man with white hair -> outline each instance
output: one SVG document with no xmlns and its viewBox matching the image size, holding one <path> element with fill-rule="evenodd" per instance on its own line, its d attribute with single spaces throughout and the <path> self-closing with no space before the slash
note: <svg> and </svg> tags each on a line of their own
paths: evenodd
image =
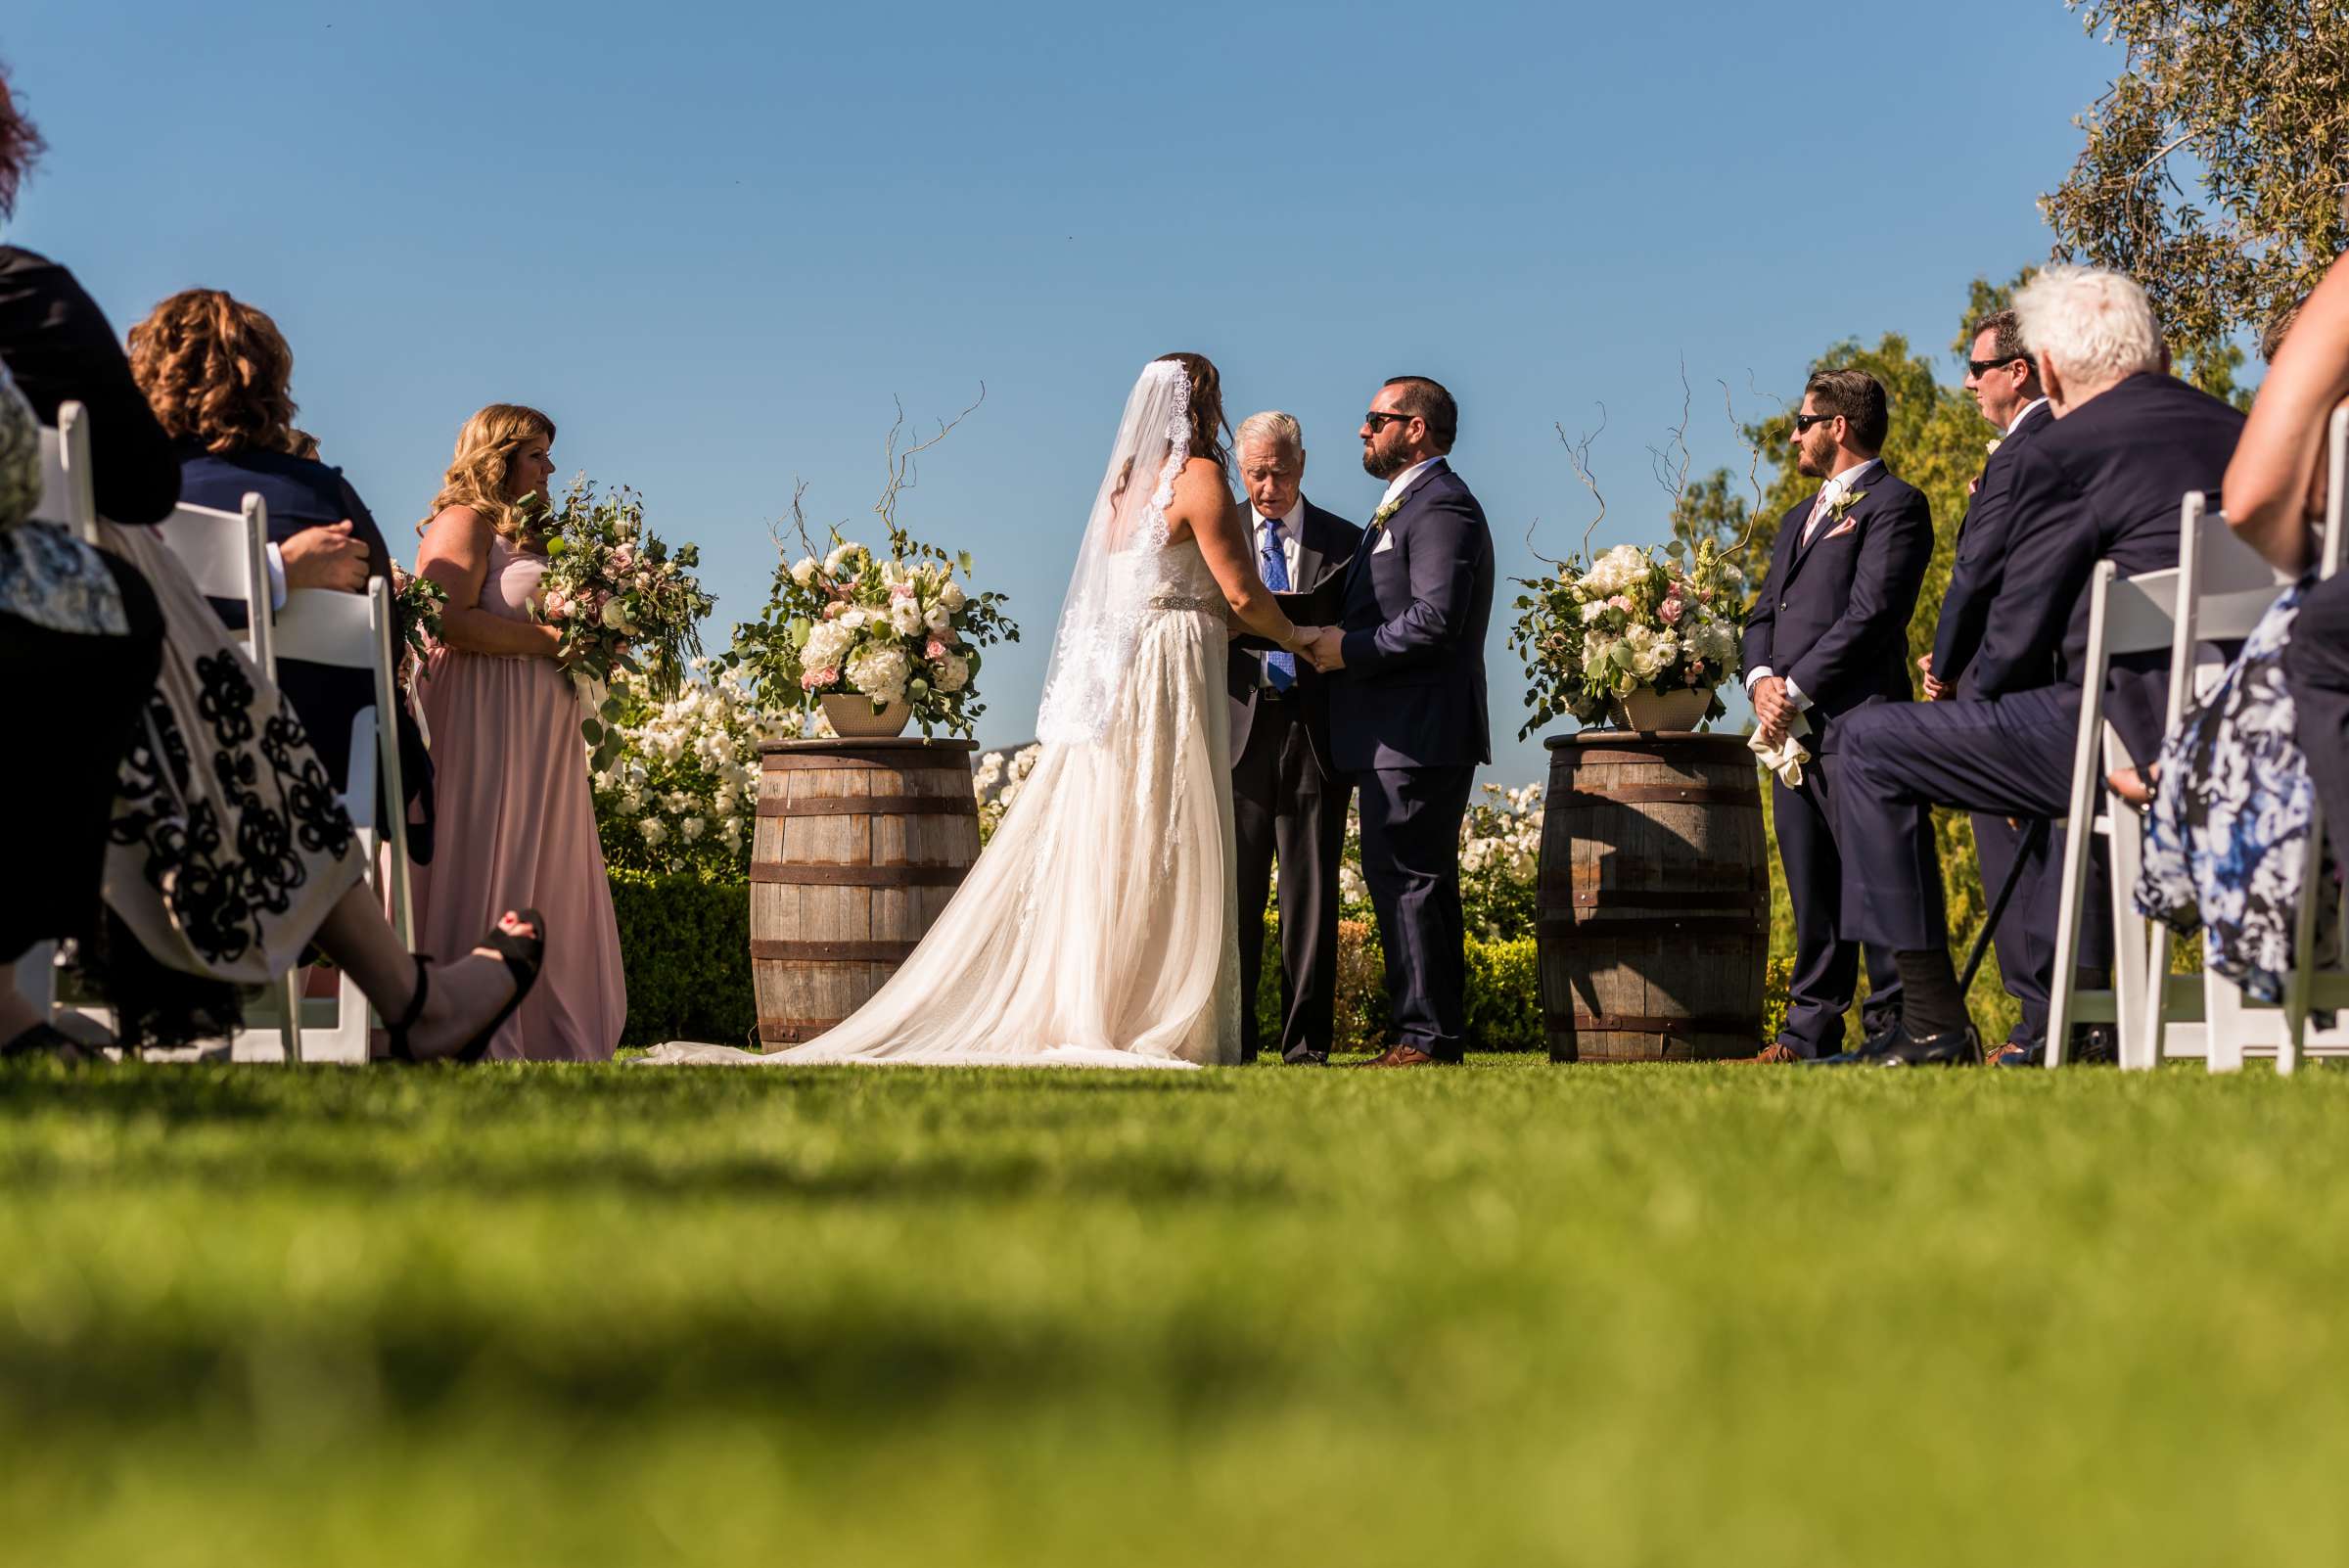
<svg viewBox="0 0 2349 1568">
<path fill-rule="evenodd" d="M 1921 804 L 2029 818 L 2065 815 L 2087 638 L 2090 579 L 2098 561 L 2111 560 L 2124 576 L 2177 566 L 2180 503 L 2187 490 L 2217 491 L 2244 420 L 2240 412 L 2166 374 L 2164 346 L 2143 290 L 2117 272 L 2062 265 L 2042 272 L 2013 299 L 2025 345 L 2038 363 L 2055 422 L 2025 445 L 2013 465 L 2007 561 L 1971 665 L 1968 698 L 1867 709 L 1844 720 L 1842 823 L 1853 845 L 1846 862 L 1845 936 L 1891 946 L 1903 981 L 1902 1037 L 1876 1061 L 1895 1066 L 1979 1062 L 1980 1051 L 1950 958 L 1946 909 L 1912 858 L 1900 853 L 1899 820 Z M 2157 747 L 2166 693 L 2167 654 L 2115 660 L 2106 707 L 2133 757 L 2149 762 Z M 2058 879 L 2047 878 L 2034 903 L 2033 920 L 2051 932 Z"/>
<path fill-rule="evenodd" d="M 1228 667 L 1242 991 L 1242 1060 L 1254 1060 L 1260 1050 L 1254 1005 L 1262 966 L 1266 900 L 1277 860 L 1282 959 L 1280 1055 L 1289 1064 L 1326 1064 L 1334 1027 L 1339 879 L 1349 790 L 1331 756 L 1327 687 L 1313 666 L 1289 654 L 1233 650 Z M 1267 410 L 1243 420 L 1235 433 L 1237 465 L 1248 501 L 1259 574 L 1273 590 L 1305 589 L 1352 556 L 1362 535 L 1356 526 L 1305 500 L 1301 488 L 1306 456 L 1300 424 L 1289 414 Z"/>
</svg>

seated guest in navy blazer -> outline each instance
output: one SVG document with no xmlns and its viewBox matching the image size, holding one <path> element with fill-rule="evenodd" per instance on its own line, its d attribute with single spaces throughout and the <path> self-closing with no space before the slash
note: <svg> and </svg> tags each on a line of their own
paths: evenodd
<svg viewBox="0 0 2349 1568">
<path fill-rule="evenodd" d="M 247 492 L 259 492 L 267 507 L 272 602 L 300 587 L 365 593 L 370 577 L 388 574 L 391 555 L 371 514 L 338 470 L 317 460 L 315 440 L 294 427 L 290 349 L 270 316 L 219 290 L 186 290 L 163 300 L 129 333 L 131 370 L 180 457 L 182 503 L 235 513 Z M 346 784 L 351 721 L 375 700 L 372 674 L 287 660 L 280 663 L 279 683 L 338 789 Z M 231 625 L 245 624 L 244 605 L 214 601 Z"/>
<path fill-rule="evenodd" d="M 2122 576 L 2176 567 L 2183 494 L 2217 490 L 2244 421 L 2241 413 L 2169 375 L 2159 333 L 2143 290 L 2120 273 L 2060 265 L 2044 271 L 2014 297 L 2025 345 L 2037 361 L 2055 420 L 2023 445 L 2013 464 L 2007 559 L 1965 675 L 1971 696 L 1860 713 L 1844 721 L 1841 813 L 1863 897 L 1845 902 L 1845 934 L 1894 947 L 1903 985 L 1903 1025 L 1884 1065 L 1971 1062 L 1981 1055 L 1948 953 L 1947 911 L 1928 869 L 1890 842 L 1903 823 L 1931 804 L 2016 817 L 2060 817 L 2066 810 L 2087 641 L 2091 576 L 2098 561 L 2113 561 Z M 2166 701 L 2167 652 L 2114 661 L 2105 708 L 2134 758 L 2151 761 Z M 2036 903 L 2050 902 L 2058 878 L 2045 878 Z"/>
<path fill-rule="evenodd" d="M 1890 423 L 1884 387 L 1865 371 L 1821 371 L 1811 378 L 1791 434 L 1800 472 L 1826 482 L 1781 519 L 1770 568 L 1742 639 L 1747 683 L 1764 733 L 1781 738 L 1798 713 L 1808 722 L 1812 757 L 1797 787 L 1773 780 L 1774 823 L 1797 928 L 1797 953 L 1783 1032 L 1762 1054 L 1769 1060 L 1814 1059 L 1837 1053 L 1859 975 L 1860 947 L 1838 936 L 1845 862 L 1837 814 L 1840 728 L 1849 716 L 1873 706 L 1911 700 L 1906 632 L 1934 545 L 1929 504 L 1924 494 L 1895 477 L 1879 456 Z M 1888 952 L 1871 947 L 1867 954 L 1871 991 L 1864 1021 L 1869 1039 L 1886 1038 L 1899 1006 L 1899 982 Z M 1911 850 L 1934 864 L 1921 811 L 1899 828 Z"/>
<path fill-rule="evenodd" d="M 2053 421 L 2035 363 L 2024 346 L 2018 318 L 2010 308 L 1989 314 L 1977 324 L 1970 345 L 1966 387 L 1997 435 L 1962 520 L 1932 652 L 1921 661 L 1928 699 L 1976 696 L 1972 666 L 2002 582 L 2013 534 L 2012 481 L 2023 447 Z M 2045 1037 L 2053 933 L 2033 917 L 2041 911 L 2037 891 L 2047 871 L 2049 829 L 1995 812 L 1976 812 L 1970 819 L 1982 885 L 1991 892 L 2004 886 L 2018 856 L 2026 858 L 1995 934 L 2002 982 L 2018 1003 L 2020 1017 L 2007 1044 L 2025 1052 Z"/>
</svg>

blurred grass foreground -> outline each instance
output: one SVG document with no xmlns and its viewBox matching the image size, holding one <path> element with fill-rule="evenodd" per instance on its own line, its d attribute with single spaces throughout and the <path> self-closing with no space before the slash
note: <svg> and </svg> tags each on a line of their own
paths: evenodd
<svg viewBox="0 0 2349 1568">
<path fill-rule="evenodd" d="M 502 1068 L 467 1073 L 131 1069 L 0 1074 L 0 1559 L 12 1564 L 1726 1563 L 2339 1562 L 2349 1548 L 2349 1333 L 2348 1074 L 1805 1073 L 1750 1067 L 1560 1068 L 1523 1059 L 1411 1074 L 1251 1068 L 1192 1075 Z"/>
</svg>

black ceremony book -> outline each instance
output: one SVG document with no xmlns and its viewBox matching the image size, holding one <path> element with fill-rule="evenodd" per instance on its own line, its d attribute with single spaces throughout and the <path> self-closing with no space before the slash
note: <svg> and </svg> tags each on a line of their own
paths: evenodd
<svg viewBox="0 0 2349 1568">
<path fill-rule="evenodd" d="M 1303 626 L 1336 625 L 1342 620 L 1345 580 L 1353 557 L 1349 556 L 1333 563 L 1324 563 L 1320 574 L 1309 588 L 1274 592 L 1272 597 L 1293 623 Z M 1232 640 L 1233 648 L 1259 652 L 1279 651 L 1277 645 L 1260 635 L 1243 631 Z"/>
</svg>

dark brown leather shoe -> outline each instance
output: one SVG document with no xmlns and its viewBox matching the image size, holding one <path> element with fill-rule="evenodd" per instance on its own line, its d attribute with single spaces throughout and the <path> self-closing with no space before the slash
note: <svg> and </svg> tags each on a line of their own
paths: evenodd
<svg viewBox="0 0 2349 1568">
<path fill-rule="evenodd" d="M 1438 1059 L 1408 1044 L 1396 1044 L 1381 1056 L 1361 1065 L 1373 1068 L 1407 1068 L 1441 1064 Z"/>
</svg>

